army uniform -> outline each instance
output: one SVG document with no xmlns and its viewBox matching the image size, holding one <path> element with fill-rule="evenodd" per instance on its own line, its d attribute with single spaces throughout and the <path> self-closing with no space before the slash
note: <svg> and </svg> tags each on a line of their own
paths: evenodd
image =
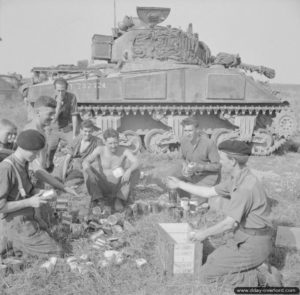
<svg viewBox="0 0 300 295">
<path fill-rule="evenodd" d="M 71 159 L 67 169 L 65 177 L 66 181 L 67 181 L 78 178 L 83 180 L 84 179 L 82 163 L 86 157 L 92 153 L 98 146 L 103 145 L 103 143 L 101 139 L 93 135 L 90 139 L 89 144 L 85 150 L 80 152 L 80 148 L 83 137 L 82 135 L 79 135 L 67 146 L 66 151 L 67 149 L 66 154 L 69 154 L 71 157 Z M 62 178 L 63 163 L 62 163 L 57 172 L 59 178 Z"/>
<path fill-rule="evenodd" d="M 220 162 L 219 164 L 220 159 L 217 148 L 213 141 L 208 138 L 205 134 L 199 134 L 196 143 L 193 145 L 190 140 L 186 140 L 184 136 L 181 142 L 181 148 L 182 158 L 188 163 L 193 162 L 202 165 L 203 169 L 189 177 L 183 176 L 180 179 L 197 185 L 212 186 L 216 185 L 220 180 L 220 175 L 221 167 Z M 218 207 L 216 206 L 216 198 L 208 200 L 208 203 L 213 207 Z M 179 189 L 179 193 L 181 197 L 189 197 L 191 195 Z M 207 200 L 205 198 L 198 196 L 196 198 L 201 204 Z"/>
<path fill-rule="evenodd" d="M 201 271 L 201 280 L 206 283 L 212 283 L 221 281 L 231 285 L 240 286 L 257 286 L 258 282 L 257 272 L 256 268 L 266 260 L 271 252 L 272 247 L 271 240 L 271 225 L 267 217 L 269 213 L 270 209 L 267 201 L 267 197 L 262 185 L 246 166 L 241 170 L 239 175 L 215 186 L 215 192 L 222 196 L 230 196 L 230 200 L 224 210 L 226 215 L 231 217 L 239 224 L 234 233 L 233 238 L 228 240 L 226 244 L 215 250 L 208 258 Z"/>
<path fill-rule="evenodd" d="M 2 254 L 11 249 L 15 252 L 21 251 L 25 255 L 40 256 L 57 255 L 61 255 L 61 249 L 57 243 L 51 238 L 47 232 L 40 228 L 38 221 L 34 218 L 34 208 L 29 207 L 13 212 L 1 214 L 1 218 L 0 235 L 1 239 L 0 250 Z M 0 181 L 0 206 L 1 210 L 5 206 L 6 202 L 10 202 L 17 201 L 21 198 L 25 198 L 31 195 L 33 190 L 33 186 L 29 179 L 28 170 L 28 164 L 22 164 L 13 154 L 0 163 L 0 172 L 1 176 Z M 17 176 L 15 169 L 18 171 L 19 176 Z M 20 194 L 23 190 L 24 194 Z M 7 162 L 8 159 L 11 163 Z"/>
<path fill-rule="evenodd" d="M 48 142 L 48 168 L 52 168 L 53 164 L 54 155 L 58 146 L 60 140 L 70 143 L 72 139 L 72 128 L 71 124 L 73 115 L 77 115 L 78 110 L 77 107 L 77 100 L 75 95 L 67 91 L 63 100 L 61 104 L 58 103 L 56 109 L 56 113 L 55 117 L 54 122 L 51 126 L 47 128 Z M 57 100 L 57 97 L 54 98 Z"/>
</svg>

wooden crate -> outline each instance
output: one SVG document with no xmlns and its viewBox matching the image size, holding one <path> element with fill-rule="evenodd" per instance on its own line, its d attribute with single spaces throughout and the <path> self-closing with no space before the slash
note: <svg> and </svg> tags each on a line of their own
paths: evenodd
<svg viewBox="0 0 300 295">
<path fill-rule="evenodd" d="M 199 272 L 202 265 L 203 247 L 202 242 L 193 242 L 188 239 L 188 235 L 191 230 L 190 226 L 186 223 L 158 223 L 158 246 L 157 248 L 159 256 L 163 266 L 164 272 L 168 276 L 180 274 L 189 274 L 197 276 Z"/>
<path fill-rule="evenodd" d="M 300 228 L 295 227 L 279 226 L 278 225 L 275 246 L 282 247 L 286 247 L 290 249 L 293 249 L 300 250 Z"/>
</svg>

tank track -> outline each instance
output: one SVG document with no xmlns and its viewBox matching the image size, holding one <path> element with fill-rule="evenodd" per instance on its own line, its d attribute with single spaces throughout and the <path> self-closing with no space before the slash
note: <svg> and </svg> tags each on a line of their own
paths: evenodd
<svg viewBox="0 0 300 295">
<path fill-rule="evenodd" d="M 146 112 L 150 115 L 157 112 L 166 115 L 184 115 L 209 114 L 207 115 L 213 114 L 217 115 L 219 113 L 224 114 L 226 113 L 235 115 L 239 114 L 241 115 L 248 114 L 252 115 L 265 114 L 274 115 L 279 113 L 283 110 L 287 108 L 287 106 L 283 104 L 273 105 L 257 105 L 252 104 L 234 105 L 230 104 L 224 105 L 225 104 L 220 105 L 216 104 L 212 105 L 197 105 L 189 104 L 191 105 L 173 104 L 151 104 L 147 105 L 143 104 L 111 104 L 105 103 L 101 105 L 97 104 L 86 104 L 84 105 L 79 103 L 78 108 L 79 112 L 88 112 L 92 111 L 96 114 L 109 115 L 127 115 L 131 114 L 135 115 L 139 112 L 143 116 Z M 259 156 L 268 156 L 278 149 L 286 142 L 286 138 L 276 138 L 273 145 L 263 150 L 257 151 L 253 151 L 252 155 Z"/>
<path fill-rule="evenodd" d="M 256 115 L 260 113 L 265 114 L 271 114 L 274 112 L 279 112 L 285 107 L 282 105 L 256 105 L 252 104 L 236 105 L 216 105 L 202 105 L 162 104 L 151 104 L 147 105 L 143 104 L 112 104 L 104 103 L 100 106 L 101 105 L 89 104 L 84 105 L 80 102 L 78 108 L 80 112 L 92 111 L 96 114 L 100 113 L 105 115 L 107 114 L 112 115 L 116 114 L 120 115 L 124 114 L 128 115 L 132 112 L 135 116 L 139 111 L 143 116 L 146 112 L 151 115 L 154 112 L 161 112 L 165 114 L 169 114 L 174 115 L 174 114 L 185 115 L 194 115 L 198 113 L 203 114 L 205 113 L 210 114 L 226 113 L 243 114 L 249 113 L 250 114 Z"/>
</svg>

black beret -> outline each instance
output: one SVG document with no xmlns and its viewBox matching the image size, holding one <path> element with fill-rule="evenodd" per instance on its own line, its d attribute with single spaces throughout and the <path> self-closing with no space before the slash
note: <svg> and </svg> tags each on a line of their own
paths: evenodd
<svg viewBox="0 0 300 295">
<path fill-rule="evenodd" d="M 226 140 L 222 142 L 221 142 L 218 147 L 219 150 L 228 153 L 238 155 L 242 155 L 249 156 L 251 153 L 251 145 L 246 143 L 246 142 L 235 140 Z"/>
<path fill-rule="evenodd" d="M 23 149 L 25 150 L 36 151 L 43 149 L 45 147 L 46 141 L 45 137 L 39 132 L 37 130 L 29 129 L 21 132 L 17 138 L 17 145 Z"/>
</svg>

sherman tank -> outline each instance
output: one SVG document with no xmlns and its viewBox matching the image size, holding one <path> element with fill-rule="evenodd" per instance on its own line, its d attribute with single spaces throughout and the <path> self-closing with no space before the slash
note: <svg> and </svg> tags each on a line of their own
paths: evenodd
<svg viewBox="0 0 300 295">
<path fill-rule="evenodd" d="M 199 121 L 201 130 L 218 143 L 226 139 L 236 139 L 252 143 L 252 154 L 257 155 L 268 155 L 280 147 L 297 129 L 295 116 L 287 101 L 274 92 L 268 84 L 256 81 L 248 72 L 256 72 L 272 79 L 275 75 L 275 70 L 262 66 L 256 66 L 243 63 L 239 55 L 220 53 L 213 57 L 208 46 L 200 40 L 198 34 L 194 33 L 191 23 L 186 31 L 168 26 L 158 25 L 168 17 L 171 9 L 158 7 L 137 7 L 137 17 L 125 17 L 114 30 L 111 36 L 95 34 L 92 39 L 92 64 L 80 62 L 77 66 L 65 65 L 49 68 L 35 67 L 33 71 L 36 83 L 29 88 L 28 98 L 32 103 L 41 94 L 53 95 L 52 80 L 59 76 L 65 77 L 69 83 L 69 91 L 75 93 L 77 97 L 81 118 L 92 118 L 103 132 L 108 127 L 114 128 L 121 132 L 122 143 L 132 147 L 136 152 L 143 147 L 153 153 L 162 153 L 170 151 L 179 145 L 182 134 L 181 121 L 188 116 L 196 116 Z"/>
</svg>

